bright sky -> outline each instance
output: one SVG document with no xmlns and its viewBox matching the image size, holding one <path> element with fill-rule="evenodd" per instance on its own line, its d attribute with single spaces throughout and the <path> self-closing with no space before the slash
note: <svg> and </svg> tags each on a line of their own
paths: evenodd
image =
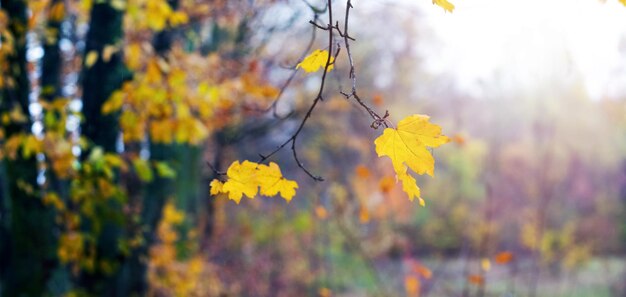
<svg viewBox="0 0 626 297">
<path fill-rule="evenodd" d="M 595 99 L 607 96 L 614 97 L 626 95 L 626 7 L 620 4 L 618 0 L 608 0 L 604 3 L 598 0 L 449 0 L 457 6 L 452 14 L 446 13 L 440 8 L 432 5 L 431 0 L 412 0 L 425 15 L 419 16 L 420 22 L 431 27 L 440 43 L 435 50 L 426 52 L 426 69 L 432 72 L 454 74 L 462 91 L 478 92 L 479 85 L 477 81 L 488 83 L 498 77 L 506 86 L 519 87 L 531 86 L 541 80 L 552 80 L 574 73 L 581 75 L 589 95 Z"/>
</svg>

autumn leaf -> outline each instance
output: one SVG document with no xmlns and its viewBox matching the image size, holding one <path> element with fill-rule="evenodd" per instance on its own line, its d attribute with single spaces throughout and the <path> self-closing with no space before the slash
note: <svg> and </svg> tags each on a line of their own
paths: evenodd
<svg viewBox="0 0 626 297">
<path fill-rule="evenodd" d="M 459 146 L 464 146 L 466 142 L 466 137 L 462 134 L 458 134 L 458 133 L 451 137 L 451 141 L 455 143 Z"/>
<path fill-rule="evenodd" d="M 432 3 L 441 7 L 446 11 L 452 13 L 455 7 L 453 4 L 446 0 L 432 0 Z M 622 1 L 624 0 L 619 0 Z"/>
<path fill-rule="evenodd" d="M 62 2 L 57 2 L 51 6 L 49 10 L 48 15 L 49 20 L 53 21 L 58 22 L 62 21 L 65 15 L 65 4 Z"/>
<path fill-rule="evenodd" d="M 619 0 L 619 2 L 625 6 L 626 6 L 626 0 Z"/>
<path fill-rule="evenodd" d="M 153 178 L 153 173 L 148 161 L 143 159 L 137 158 L 132 161 L 133 166 L 137 174 L 141 181 L 146 182 L 150 182 Z"/>
<path fill-rule="evenodd" d="M 188 16 L 186 13 L 178 11 L 174 12 L 169 16 L 169 21 L 171 26 L 178 26 L 184 24 L 186 24 L 189 20 Z"/>
<path fill-rule="evenodd" d="M 223 183 L 220 181 L 216 179 L 214 179 L 210 184 L 210 194 L 212 195 L 216 195 L 222 192 L 223 190 Z"/>
<path fill-rule="evenodd" d="M 268 165 L 247 161 L 242 162 L 236 161 L 231 164 L 226 173 L 228 180 L 223 183 L 218 180 L 211 181 L 211 195 L 216 195 L 220 193 L 224 193 L 228 194 L 228 198 L 239 203 L 244 195 L 252 199 L 259 193 L 264 196 L 274 196 L 280 194 L 280 196 L 289 202 L 295 196 L 298 185 L 295 181 L 284 178 L 278 165 L 272 162 Z"/>
<path fill-rule="evenodd" d="M 90 68 L 94 65 L 98 58 L 98 52 L 94 50 L 92 50 L 87 53 L 85 57 L 85 64 L 86 68 Z"/>
<path fill-rule="evenodd" d="M 316 206 L 314 210 L 316 217 L 322 220 L 326 219 L 328 217 L 328 213 L 326 209 L 323 206 L 319 205 L 321 206 Z"/>
<path fill-rule="evenodd" d="M 494 258 L 494 261 L 498 264 L 506 264 L 512 261 L 513 259 L 513 253 L 512 253 L 508 251 L 498 253 Z"/>
<path fill-rule="evenodd" d="M 421 290 L 421 283 L 419 279 L 415 276 L 411 275 L 407 275 L 409 276 L 406 276 L 404 281 L 405 289 L 407 296 L 419 296 L 419 294 Z"/>
<path fill-rule="evenodd" d="M 404 170 L 400 171 L 396 170 L 398 180 L 402 181 L 403 191 L 408 194 L 410 201 L 414 201 L 414 198 L 418 198 L 418 200 L 421 206 L 425 206 L 425 201 L 421 197 L 421 193 L 420 189 L 417 185 L 415 178 L 408 174 L 406 166 L 403 165 Z"/>
<path fill-rule="evenodd" d="M 374 143 L 379 157 L 388 156 L 391 160 L 397 177 L 403 184 L 403 189 L 409 196 L 412 201 L 416 196 L 422 206 L 425 202 L 421 199 L 419 187 L 417 187 L 415 179 L 408 173 L 407 167 L 418 174 L 423 174 L 434 175 L 434 159 L 428 148 L 434 148 L 449 142 L 449 138 L 441 134 L 441 128 L 429 122 L 429 117 L 424 115 L 412 115 L 400 121 L 397 128 L 386 128 L 381 136 L 376 139 Z"/>
<path fill-rule="evenodd" d="M 252 162 L 244 161 L 242 164 L 235 160 L 227 170 L 228 181 L 225 182 L 222 188 L 222 191 L 228 193 L 229 199 L 233 200 L 237 203 L 239 203 L 244 193 L 249 198 L 254 198 L 258 192 L 258 184 L 256 176 L 257 169 L 256 171 L 257 164 Z"/>
<path fill-rule="evenodd" d="M 166 178 L 175 178 L 176 176 L 176 171 L 165 162 L 156 162 L 155 164 L 155 168 L 157 173 L 159 177 Z"/>
<path fill-rule="evenodd" d="M 381 178 L 379 182 L 379 188 L 382 193 L 386 193 L 390 192 L 393 188 L 395 183 L 394 178 L 390 176 L 386 176 L 382 178 Z"/>
<path fill-rule="evenodd" d="M 368 208 L 364 206 L 361 206 L 359 212 L 359 222 L 363 224 L 369 222 L 370 218 L 370 214 Z"/>
<path fill-rule="evenodd" d="M 296 69 L 301 68 L 308 73 L 317 71 L 321 68 L 325 68 L 329 57 L 329 52 L 326 50 L 321 50 L 317 49 L 303 59 L 300 63 L 296 65 Z M 334 57 L 330 56 L 330 64 L 327 70 L 329 73 L 334 67 L 333 62 L 334 64 Z"/>
<path fill-rule="evenodd" d="M 414 262 L 412 266 L 414 272 L 421 276 L 425 279 L 431 279 L 432 277 L 432 271 L 427 267 L 417 262 Z"/>
<path fill-rule="evenodd" d="M 360 164 L 362 165 L 358 165 L 355 169 L 355 172 L 358 177 L 364 179 L 368 178 L 371 174 L 370 170 L 364 165 Z"/>
<path fill-rule="evenodd" d="M 332 295 L 332 291 L 330 289 L 323 287 L 318 290 L 318 296 L 321 297 L 331 297 Z"/>
<path fill-rule="evenodd" d="M 279 193 L 283 198 L 289 202 L 295 195 L 298 184 L 294 181 L 288 180 L 283 177 L 279 167 L 276 163 L 270 162 L 269 166 L 267 165 L 259 165 L 258 170 L 258 177 L 261 194 L 267 196 L 273 196 Z"/>
<path fill-rule="evenodd" d="M 109 62 L 111 58 L 118 50 L 118 49 L 116 46 L 112 45 L 106 45 L 103 49 L 102 54 L 102 58 L 104 62 Z"/>
<path fill-rule="evenodd" d="M 476 285 L 483 285 L 485 281 L 483 276 L 475 274 L 472 274 L 467 277 L 469 283 Z"/>
<path fill-rule="evenodd" d="M 403 163 L 407 165 L 410 169 L 419 174 L 427 173 L 432 176 L 434 175 L 434 159 L 427 148 L 430 147 L 435 148 L 450 141 L 447 137 L 442 135 L 440 127 L 428 122 L 429 117 L 424 115 L 412 115 L 400 121 L 397 129 L 389 128 L 385 129 L 382 136 L 378 137 L 375 141 L 376 151 L 379 157 L 384 156 L 388 156 L 391 158 L 395 169 Z"/>
<path fill-rule="evenodd" d="M 487 258 L 483 258 L 481 261 L 481 266 L 482 270 L 487 271 L 489 271 L 491 268 L 491 261 Z"/>
</svg>

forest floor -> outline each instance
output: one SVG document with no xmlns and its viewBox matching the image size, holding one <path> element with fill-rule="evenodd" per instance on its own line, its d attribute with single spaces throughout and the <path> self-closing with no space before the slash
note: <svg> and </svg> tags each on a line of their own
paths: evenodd
<svg viewBox="0 0 626 297">
<path fill-rule="evenodd" d="M 462 296 L 465 291 L 467 296 L 504 296 L 508 297 L 519 296 L 532 296 L 532 284 L 536 282 L 535 297 L 601 297 L 620 296 L 626 292 L 626 258 L 610 257 L 596 257 L 573 269 L 562 269 L 557 266 L 535 269 L 530 260 L 519 259 L 515 262 L 504 265 L 491 264 L 490 269 L 484 273 L 484 295 L 479 294 L 479 286 L 467 281 L 468 276 L 480 270 L 480 261 L 448 260 L 426 260 L 421 262 L 432 270 L 432 276 L 429 280 L 423 279 L 421 283 L 422 291 L 421 297 L 439 297 Z M 386 281 L 383 285 L 374 281 L 366 285 L 370 294 L 364 293 L 363 287 L 347 289 L 348 293 L 335 295 L 345 297 L 369 296 L 373 292 L 379 291 L 382 295 L 399 296 L 405 296 L 404 285 L 404 273 L 401 263 L 375 263 L 381 279 Z"/>
</svg>

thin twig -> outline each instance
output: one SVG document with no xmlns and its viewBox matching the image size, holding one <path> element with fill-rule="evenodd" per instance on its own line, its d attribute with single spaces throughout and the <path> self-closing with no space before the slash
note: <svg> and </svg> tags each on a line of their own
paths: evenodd
<svg viewBox="0 0 626 297">
<path fill-rule="evenodd" d="M 346 7 L 344 22 L 344 26 L 343 35 L 344 43 L 348 57 L 350 66 L 349 76 L 352 81 L 352 88 L 350 93 L 340 91 L 340 93 L 346 97 L 346 99 L 354 98 L 360 106 L 364 108 L 372 118 L 374 120 L 370 126 L 374 129 L 376 129 L 382 125 L 386 127 L 390 127 L 387 119 L 389 115 L 388 110 L 383 117 L 378 114 L 371 108 L 359 97 L 357 93 L 356 78 L 356 73 L 352 53 L 350 48 L 350 44 L 349 40 L 351 40 L 348 33 L 349 17 L 350 10 L 353 6 L 351 0 L 347 0 Z"/>
<path fill-rule="evenodd" d="M 227 174 L 224 172 L 219 171 L 208 161 L 206 161 L 206 163 L 211 170 L 213 171 L 216 176 L 223 176 Z"/>
<path fill-rule="evenodd" d="M 321 181 L 325 180 L 321 176 L 315 175 L 309 171 L 299 159 L 296 147 L 297 138 L 302 131 L 304 126 L 312 114 L 319 101 L 323 101 L 323 94 L 328 70 L 331 65 L 331 55 L 329 54 L 325 65 L 318 93 L 298 127 L 292 136 L 280 145 L 273 151 L 266 155 L 261 155 L 260 163 L 265 161 L 283 148 L 288 144 L 291 143 L 291 148 L 294 159 L 299 167 L 309 176 L 316 181 Z M 328 0 L 328 5 L 327 5 L 329 16 L 329 21 L 325 30 L 328 30 L 328 43 L 329 53 L 333 53 L 333 41 L 332 10 L 332 4 L 331 0 Z"/>
<path fill-rule="evenodd" d="M 286 118 L 292 114 L 292 112 L 281 118 L 277 113 L 277 106 L 278 102 L 282 96 L 286 89 L 291 83 L 297 74 L 297 70 L 294 65 L 292 72 L 289 77 L 286 81 L 281 87 L 278 94 L 269 107 L 265 111 L 273 110 L 272 111 L 273 116 L 277 118 L 282 119 Z M 312 33 L 308 43 L 304 50 L 299 57 L 298 62 L 304 59 L 313 46 L 316 35 L 316 30 L 314 29 Z M 318 13 L 314 13 L 314 19 L 317 20 L 318 18 Z"/>
</svg>

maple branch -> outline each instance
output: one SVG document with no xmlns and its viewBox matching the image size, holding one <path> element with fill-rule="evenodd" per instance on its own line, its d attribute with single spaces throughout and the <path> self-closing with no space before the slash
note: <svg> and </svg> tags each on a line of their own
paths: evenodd
<svg viewBox="0 0 626 297">
<path fill-rule="evenodd" d="M 333 34 L 335 30 L 341 38 L 346 48 L 350 66 L 349 76 L 352 82 L 352 88 L 350 93 L 339 91 L 348 99 L 353 98 L 361 107 L 365 109 L 373 120 L 371 128 L 376 129 L 382 126 L 389 127 L 390 123 L 388 119 L 389 115 L 387 110 L 382 117 L 362 100 L 357 93 L 356 80 L 356 72 L 354 64 L 354 60 L 350 48 L 350 40 L 354 41 L 355 39 L 349 36 L 348 29 L 350 8 L 354 8 L 350 0 L 347 0 L 343 31 L 340 29 L 338 20 L 333 26 L 332 7 L 332 1 L 328 0 L 327 5 L 329 19 L 327 25 L 323 26 L 317 23 L 317 12 L 314 19 L 308 22 L 314 26 L 314 33 L 317 28 L 328 32 L 328 47 L 329 53 L 333 53 Z M 323 177 L 315 175 L 305 167 L 298 156 L 296 145 L 297 140 L 305 125 L 311 116 L 313 111 L 319 102 L 324 100 L 323 93 L 329 68 L 333 63 L 329 54 L 324 68 L 318 93 L 296 130 L 289 138 L 274 149 L 273 151 L 266 155 L 260 154 L 260 163 L 264 162 L 289 144 L 292 152 L 293 157 L 299 167 L 308 175 L 316 181 L 323 181 Z M 276 117 L 276 106 L 279 99 L 285 89 L 291 82 L 295 76 L 296 71 L 294 71 L 280 91 L 276 99 L 270 107 Z M 336 61 L 341 48 L 340 43 L 337 43 L 337 49 L 332 57 Z M 309 44 L 306 53 L 313 43 L 314 35 Z M 305 54 L 299 59 L 302 60 Z"/>
<path fill-rule="evenodd" d="M 206 161 L 206 163 L 211 170 L 213 171 L 216 176 L 223 176 L 228 175 L 224 172 L 219 171 L 208 161 Z"/>
<path fill-rule="evenodd" d="M 331 60 L 331 55 L 329 54 L 324 68 L 318 93 L 293 135 L 280 145 L 273 151 L 266 155 L 260 155 L 261 159 L 258 163 L 262 163 L 282 149 L 286 146 L 291 143 L 292 154 L 298 166 L 310 177 L 316 181 L 321 181 L 325 180 L 321 176 L 315 175 L 305 167 L 298 156 L 296 145 L 297 138 L 302 131 L 304 126 L 311 116 L 313 111 L 317 105 L 319 101 L 323 101 L 323 93 L 329 68 L 332 65 Z M 317 27 L 328 31 L 328 43 L 329 53 L 333 52 L 333 27 L 331 24 L 333 23 L 332 12 L 332 1 L 328 0 L 327 5 L 329 17 L 329 21 L 326 27 L 319 26 L 314 21 L 309 21 Z M 334 56 L 337 57 L 339 53 L 339 46 Z"/>
<path fill-rule="evenodd" d="M 286 81 L 281 87 L 278 94 L 272 103 L 264 112 L 271 110 L 274 117 L 280 119 L 284 119 L 290 116 L 292 112 L 288 113 L 287 115 L 282 117 L 277 114 L 277 106 L 278 102 L 287 88 L 291 83 L 295 77 L 297 73 L 298 69 L 294 66 L 289 68 L 292 68 L 292 72 Z M 304 59 L 313 46 L 316 35 L 316 30 L 313 28 L 311 36 L 307 45 L 299 57 L 298 62 Z M 319 16 L 317 12 L 314 13 L 314 19 L 317 20 Z"/>
<path fill-rule="evenodd" d="M 370 126 L 371 128 L 376 129 L 382 125 L 388 128 L 389 126 L 387 119 L 389 115 L 388 111 L 385 111 L 384 117 L 378 114 L 371 108 L 359 97 L 357 93 L 356 80 L 356 73 L 352 53 L 351 53 L 349 40 L 355 40 L 349 37 L 348 32 L 349 16 L 350 10 L 353 6 L 351 0 L 347 0 L 346 5 L 346 9 L 344 23 L 344 27 L 343 34 L 340 32 L 339 34 L 343 37 L 350 66 L 349 76 L 352 81 L 352 88 L 350 93 L 340 91 L 340 93 L 346 97 L 346 99 L 354 98 L 360 106 L 364 108 L 372 118 L 374 120 Z M 337 29 L 338 33 L 340 31 Z M 336 26 L 338 27 L 338 23 Z"/>
</svg>

